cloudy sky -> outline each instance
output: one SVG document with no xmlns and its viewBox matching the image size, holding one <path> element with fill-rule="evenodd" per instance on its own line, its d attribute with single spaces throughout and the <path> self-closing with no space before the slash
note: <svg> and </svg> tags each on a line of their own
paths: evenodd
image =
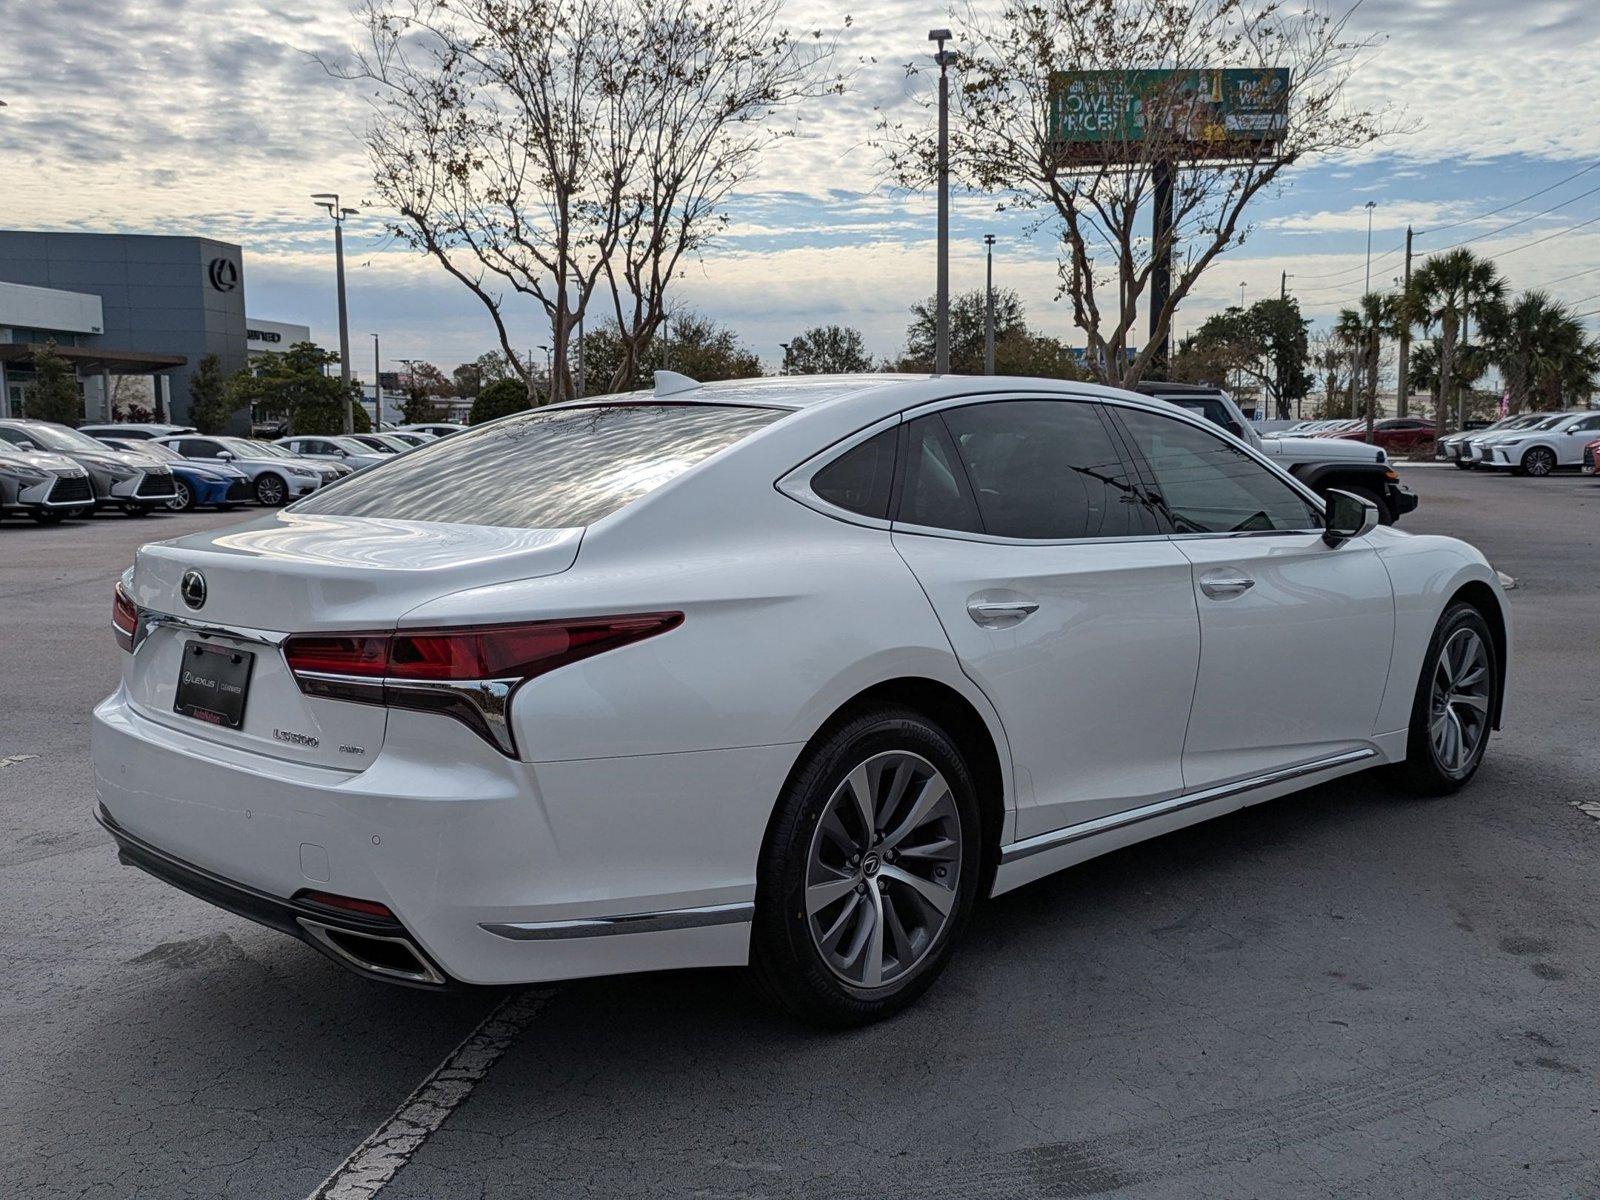
<svg viewBox="0 0 1600 1200">
<path fill-rule="evenodd" d="M 346 0 L 0 0 L 0 227 L 203 234 L 243 245 L 248 305 L 253 317 L 309 323 L 323 344 L 336 343 L 330 233 L 306 197 L 327 190 L 358 201 L 369 193 L 360 135 L 367 109 L 351 86 L 329 78 L 312 55 L 339 56 L 357 32 Z M 1282 190 L 1259 205 L 1251 238 L 1205 276 L 1178 321 L 1182 333 L 1224 304 L 1274 293 L 1285 270 L 1308 315 L 1324 320 L 1360 294 L 1365 268 L 1367 201 L 1373 200 L 1373 283 L 1397 275 L 1406 223 L 1416 226 L 1419 254 L 1463 242 L 1498 259 L 1514 287 L 1544 286 L 1582 311 L 1600 310 L 1600 64 L 1600 2 L 1584 0 L 1365 0 L 1352 21 L 1356 33 L 1385 39 L 1352 83 L 1357 102 L 1401 105 L 1418 128 L 1356 159 L 1298 165 Z M 947 22 L 942 3 L 879 0 L 847 5 L 791 0 L 788 13 L 799 27 L 854 18 L 844 53 L 861 60 L 852 91 L 765 160 L 758 178 L 731 200 L 729 232 L 690 268 L 681 295 L 699 309 L 730 324 L 771 364 L 781 356 L 777 344 L 808 325 L 836 321 L 861 327 L 875 353 L 892 354 L 903 344 L 907 305 L 932 291 L 933 199 L 882 188 L 875 152 L 862 145 L 877 107 L 912 112 L 902 63 L 925 50 L 926 29 Z M 450 366 L 494 346 L 493 332 L 477 304 L 428 261 L 385 243 L 377 218 L 359 216 L 348 226 L 351 326 L 361 366 L 368 333 L 383 334 L 386 369 L 403 356 Z M 1080 343 L 1053 297 L 1055 276 L 1047 234 L 1032 243 L 984 197 L 966 197 L 954 206 L 952 276 L 956 290 L 982 286 L 982 234 L 999 234 L 996 281 L 1020 290 L 1036 327 Z M 542 319 L 523 312 L 513 327 L 531 346 L 545 340 Z"/>
</svg>

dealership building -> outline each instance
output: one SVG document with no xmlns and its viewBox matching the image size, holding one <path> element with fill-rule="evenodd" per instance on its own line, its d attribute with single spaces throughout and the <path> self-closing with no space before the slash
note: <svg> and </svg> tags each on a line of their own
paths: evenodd
<svg viewBox="0 0 1600 1200">
<path fill-rule="evenodd" d="M 308 326 L 248 318 L 241 247 L 201 237 L 0 231 L 0 417 L 22 413 L 33 381 L 35 359 L 49 344 L 76 369 L 88 418 L 110 420 L 116 377 L 146 376 L 157 418 L 186 424 L 190 406 L 189 379 L 203 357 L 216 354 L 225 375 L 245 368 L 252 354 L 279 352 L 311 336 Z"/>
</svg>

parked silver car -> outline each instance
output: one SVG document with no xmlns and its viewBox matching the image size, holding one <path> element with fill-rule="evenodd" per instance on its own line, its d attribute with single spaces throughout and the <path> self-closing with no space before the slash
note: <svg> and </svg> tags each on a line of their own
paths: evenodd
<svg viewBox="0 0 1600 1200">
<path fill-rule="evenodd" d="M 250 477 L 252 493 L 258 503 L 271 507 L 277 507 L 317 489 L 327 478 L 314 462 L 275 452 L 271 444 L 250 439 L 219 436 L 184 435 L 159 440 L 186 458 L 204 462 L 224 462 L 233 465 Z"/>
<path fill-rule="evenodd" d="M 379 452 L 355 437 L 321 435 L 311 436 L 294 435 L 278 439 L 274 444 L 282 447 L 299 457 L 333 461 L 358 469 L 376 465 L 393 456 Z"/>
<path fill-rule="evenodd" d="M 43 523 L 53 523 L 64 518 L 86 516 L 94 511 L 93 489 L 86 469 L 63 455 L 24 449 L 0 438 L 0 515 L 13 512 L 28 515 Z"/>
<path fill-rule="evenodd" d="M 93 502 L 97 508 L 117 507 L 132 515 L 143 515 L 165 505 L 175 494 L 174 477 L 166 464 L 154 455 L 112 448 L 66 425 L 26 419 L 0 419 L 0 438 L 23 449 L 42 450 L 66 456 L 87 471 L 93 490 Z"/>
</svg>

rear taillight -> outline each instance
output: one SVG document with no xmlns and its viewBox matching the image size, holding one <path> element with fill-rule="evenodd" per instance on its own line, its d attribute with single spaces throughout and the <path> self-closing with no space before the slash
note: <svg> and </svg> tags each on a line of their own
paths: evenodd
<svg viewBox="0 0 1600 1200">
<path fill-rule="evenodd" d="M 112 618 L 112 626 L 117 643 L 122 650 L 129 652 L 133 651 L 137 617 L 137 608 L 122 584 L 119 582 L 115 585 Z"/>
<path fill-rule="evenodd" d="M 462 628 L 303 635 L 290 636 L 283 645 L 284 656 L 302 691 L 315 696 L 442 713 L 461 719 L 508 755 L 516 753 L 505 716 L 511 693 L 524 682 L 564 666 L 666 632 L 683 623 L 681 612 L 658 612 Z"/>
</svg>

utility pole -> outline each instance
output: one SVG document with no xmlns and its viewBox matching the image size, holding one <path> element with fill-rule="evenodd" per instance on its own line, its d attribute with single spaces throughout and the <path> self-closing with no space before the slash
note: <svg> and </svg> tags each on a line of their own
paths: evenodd
<svg viewBox="0 0 1600 1200">
<path fill-rule="evenodd" d="M 935 60 L 939 67 L 938 131 L 939 136 L 937 178 L 938 193 L 935 358 L 934 372 L 941 375 L 949 373 L 949 200 L 948 121 L 949 90 L 947 69 L 956 59 L 955 51 L 945 51 L 945 42 L 951 38 L 951 31 L 942 28 L 930 31 L 928 37 L 938 45 Z"/>
<path fill-rule="evenodd" d="M 342 229 L 344 217 L 358 213 L 359 209 L 341 207 L 338 194 L 316 194 L 311 199 L 332 217 L 334 223 L 336 258 L 336 279 L 340 348 L 341 378 L 347 392 L 344 416 L 344 432 L 348 434 L 354 431 L 354 396 L 350 394 L 351 372 Z"/>
<path fill-rule="evenodd" d="M 986 234 L 984 238 L 986 251 L 985 368 L 985 374 L 991 376 L 995 374 L 995 330 L 993 268 L 993 249 L 996 239 L 993 234 Z"/>
<path fill-rule="evenodd" d="M 1408 416 L 1408 374 L 1411 333 L 1410 316 L 1410 296 L 1412 269 L 1413 229 L 1408 224 L 1406 237 L 1404 272 L 1400 302 L 1397 366 L 1398 373 L 1396 413 L 1400 417 Z"/>
<path fill-rule="evenodd" d="M 1368 200 L 1365 205 L 1367 212 L 1366 276 L 1364 295 L 1371 294 L 1371 258 L 1373 213 L 1376 206 L 1376 201 Z"/>
<path fill-rule="evenodd" d="M 1286 270 L 1281 272 L 1280 283 L 1280 302 L 1286 301 L 1287 297 L 1286 286 L 1289 275 Z"/>
</svg>

